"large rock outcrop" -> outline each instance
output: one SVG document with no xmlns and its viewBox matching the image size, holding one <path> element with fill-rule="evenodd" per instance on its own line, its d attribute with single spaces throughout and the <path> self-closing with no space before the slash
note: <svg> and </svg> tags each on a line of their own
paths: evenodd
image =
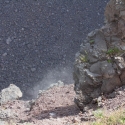
<svg viewBox="0 0 125 125">
<path fill-rule="evenodd" d="M 80 50 L 76 55 L 74 67 L 74 71 L 73 76 L 74 76 L 75 86 L 74 88 L 76 92 L 75 103 L 83 110 L 84 106 L 92 101 L 92 99 L 96 98 L 102 94 L 107 94 L 112 92 L 116 87 L 121 87 L 119 86 L 125 85 L 125 0 L 110 0 L 106 7 L 105 14 L 105 25 L 101 29 L 97 29 L 89 33 L 86 39 L 82 44 Z"/>
</svg>

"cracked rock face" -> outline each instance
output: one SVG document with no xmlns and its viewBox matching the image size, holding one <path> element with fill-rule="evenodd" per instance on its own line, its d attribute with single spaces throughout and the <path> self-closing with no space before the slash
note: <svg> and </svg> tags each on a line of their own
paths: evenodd
<svg viewBox="0 0 125 125">
<path fill-rule="evenodd" d="M 106 7 L 105 14 L 105 22 L 106 24 L 101 29 L 97 29 L 89 33 L 86 39 L 81 45 L 80 51 L 76 54 L 73 76 L 74 77 L 75 85 L 74 90 L 76 91 L 76 95 L 75 100 L 76 104 L 83 110 L 84 106 L 92 101 L 92 99 L 96 98 L 102 94 L 102 93 L 106 94 L 110 93 L 117 87 L 119 87 L 125 84 L 125 0 L 110 0 Z"/>
</svg>

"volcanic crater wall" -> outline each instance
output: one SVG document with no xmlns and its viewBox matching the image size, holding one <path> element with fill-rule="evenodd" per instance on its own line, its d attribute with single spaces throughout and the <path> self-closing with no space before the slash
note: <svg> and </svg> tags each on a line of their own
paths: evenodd
<svg viewBox="0 0 125 125">
<path fill-rule="evenodd" d="M 75 101 L 78 106 L 82 109 L 83 109 L 85 105 L 92 101 L 92 99 L 96 98 L 102 94 L 107 94 L 112 92 L 115 88 L 120 86 L 125 85 L 125 0 L 110 0 L 107 5 L 106 7 L 105 14 L 105 24 L 102 28 L 94 30 L 87 35 L 87 37 L 81 45 L 80 51 L 76 54 L 75 62 L 74 67 L 74 72 L 73 74 L 75 82 L 75 86 L 76 96 Z"/>
</svg>

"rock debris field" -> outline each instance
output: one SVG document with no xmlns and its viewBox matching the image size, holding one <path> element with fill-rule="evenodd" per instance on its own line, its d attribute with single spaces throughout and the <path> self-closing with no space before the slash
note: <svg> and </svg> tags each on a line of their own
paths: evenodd
<svg viewBox="0 0 125 125">
<path fill-rule="evenodd" d="M 34 93 L 33 92 L 34 86 L 39 85 L 34 91 L 38 91 L 38 87 L 39 89 L 43 89 L 47 87 L 52 83 L 62 80 L 66 84 L 73 83 L 72 76 L 72 67 L 75 56 L 75 54 L 79 49 L 80 45 L 84 39 L 87 33 L 93 30 L 102 26 L 104 18 L 103 15 L 105 6 L 108 0 L 102 0 L 104 1 L 97 0 L 96 2 L 92 0 L 38 0 L 1 0 L 0 3 L 0 88 L 2 89 L 13 83 L 20 87 L 26 98 L 32 98 Z"/>
<path fill-rule="evenodd" d="M 72 84 L 68 85 L 54 86 L 47 90 L 48 91 L 40 92 L 38 98 L 35 100 L 25 101 L 21 100 L 17 100 L 15 99 L 21 96 L 21 92 L 17 86 L 11 84 L 10 86 L 2 91 L 2 99 L 1 97 L 0 102 L 2 104 L 0 107 L 0 125 L 82 125 L 80 124 L 86 125 L 90 125 L 90 121 L 91 122 L 96 119 L 94 116 L 94 112 L 98 109 L 100 108 L 100 110 L 108 111 L 108 114 L 115 110 L 116 110 L 121 107 L 125 107 L 125 86 L 121 86 L 123 87 L 117 89 L 112 93 L 108 95 L 104 95 L 97 98 L 97 99 L 99 103 L 95 102 L 95 100 L 94 100 L 89 104 L 85 107 L 84 113 L 81 112 L 75 104 L 74 101 L 75 94 L 74 89 L 74 85 Z M 13 93 L 12 88 L 14 88 L 16 93 Z M 4 96 L 8 97 L 4 101 L 3 98 Z M 5 96 L 7 92 L 11 93 L 7 96 Z M 100 102 L 101 106 L 101 108 L 99 105 Z M 6 103 L 7 100 L 11 100 L 7 102 Z"/>
</svg>

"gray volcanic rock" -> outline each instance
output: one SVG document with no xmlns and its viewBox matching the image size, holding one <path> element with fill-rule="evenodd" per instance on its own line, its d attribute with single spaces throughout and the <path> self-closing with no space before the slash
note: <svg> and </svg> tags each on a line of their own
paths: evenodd
<svg viewBox="0 0 125 125">
<path fill-rule="evenodd" d="M 21 98 L 23 94 L 22 93 L 20 89 L 21 88 L 19 88 L 13 84 L 9 84 L 11 85 L 9 87 L 2 90 L 0 94 L 0 103 L 3 104 L 9 101 L 11 101 Z"/>
<path fill-rule="evenodd" d="M 125 30 L 125 0 L 110 0 L 106 7 L 105 14 L 105 20 L 106 24 L 101 29 L 97 29 L 89 33 L 86 39 L 82 44 L 80 50 L 76 55 L 76 58 L 74 66 L 74 70 L 73 77 L 74 75 L 75 86 L 74 88 L 76 92 L 75 102 L 82 110 L 86 104 L 91 102 L 93 100 L 92 99 L 96 98 L 102 94 L 106 94 L 110 93 L 117 87 L 118 87 L 122 86 L 125 82 Z"/>
</svg>

